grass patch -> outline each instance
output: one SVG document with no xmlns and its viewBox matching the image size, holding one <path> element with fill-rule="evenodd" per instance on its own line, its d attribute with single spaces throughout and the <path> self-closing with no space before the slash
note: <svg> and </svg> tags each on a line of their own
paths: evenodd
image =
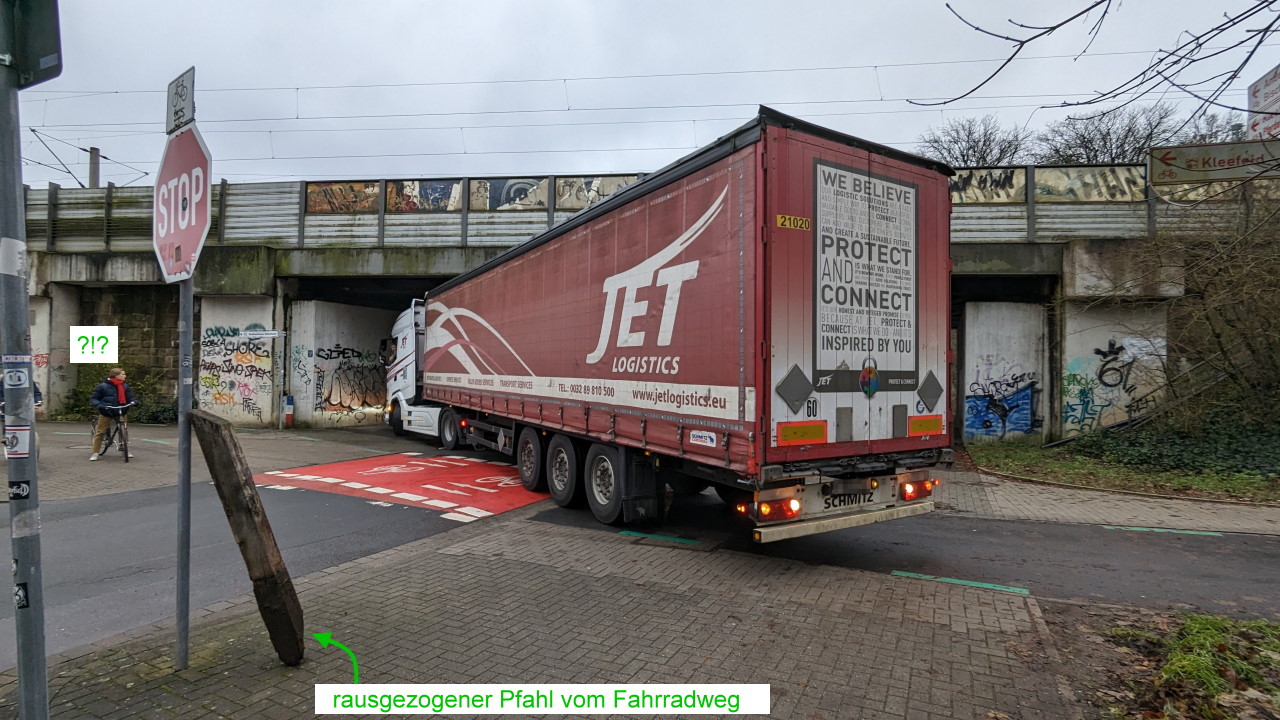
<svg viewBox="0 0 1280 720">
<path fill-rule="evenodd" d="M 1257 471 L 1235 471 L 1223 469 L 1209 469 L 1198 471 L 1156 469 L 1132 466 L 1083 454 L 1073 443 L 1044 450 L 1037 441 L 1009 440 L 998 442 L 971 443 L 965 448 L 977 465 L 998 472 L 1083 486 L 1198 498 L 1280 503 L 1280 480 Z"/>
<path fill-rule="evenodd" d="M 1114 642 L 1135 651 L 1146 660 L 1135 665 L 1136 677 L 1132 682 L 1135 706 L 1123 717 L 1217 720 L 1275 717 L 1280 705 L 1280 624 L 1267 621 L 1237 621 L 1225 617 L 1193 614 L 1184 616 L 1180 625 L 1152 624 L 1148 627 L 1118 627 L 1109 633 Z"/>
</svg>

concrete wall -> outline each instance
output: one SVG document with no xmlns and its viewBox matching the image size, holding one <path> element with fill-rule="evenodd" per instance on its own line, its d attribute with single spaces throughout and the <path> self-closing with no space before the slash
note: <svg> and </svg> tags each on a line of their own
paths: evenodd
<svg viewBox="0 0 1280 720">
<path fill-rule="evenodd" d="M 1046 340 L 1047 336 L 1046 310 L 1041 304 L 1001 302 L 970 302 L 965 305 L 964 359 L 960 375 L 964 395 L 962 425 L 965 442 L 1010 439 L 1023 436 L 1043 434 L 1048 397 L 1044 393 L 1044 380 L 1048 377 Z"/>
<path fill-rule="evenodd" d="M 1130 410 L 1139 411 L 1156 402 L 1159 396 L 1148 394 L 1163 385 L 1167 318 L 1167 308 L 1160 305 L 1093 305 L 1065 302 L 1063 315 L 1062 434 L 1071 436 L 1128 419 Z"/>
<path fill-rule="evenodd" d="M 253 340 L 238 337 L 241 331 L 276 329 L 272 326 L 273 300 L 268 297 L 213 297 L 199 298 L 200 316 L 198 329 L 199 351 L 198 371 L 195 378 L 195 391 L 199 406 L 240 426 L 275 426 L 280 368 L 276 359 L 277 347 L 284 347 L 284 341 L 267 339 Z"/>
<path fill-rule="evenodd" d="M 385 399 L 385 371 L 378 360 L 379 342 L 389 334 L 397 312 L 319 301 L 294 302 L 290 311 L 289 389 L 294 398 L 295 423 L 316 427 L 383 423 Z"/>
<path fill-rule="evenodd" d="M 84 287 L 80 291 L 79 319 L 76 325 L 118 326 L 118 365 L 125 369 L 135 387 L 138 380 L 149 376 L 156 380 L 156 393 L 172 399 L 177 394 L 178 354 L 178 294 L 176 285 L 145 285 L 141 286 Z M 164 397 L 145 397 L 142 401 L 149 404 L 164 401 Z M 66 338 L 69 345 L 69 331 Z"/>
<path fill-rule="evenodd" d="M 46 394 L 50 388 L 49 379 L 49 363 L 50 355 L 52 300 L 46 297 L 30 297 L 28 314 L 31 333 L 30 343 L 33 365 L 33 382 Z M 43 419 L 46 415 L 46 407 L 36 408 L 36 418 Z"/>
</svg>

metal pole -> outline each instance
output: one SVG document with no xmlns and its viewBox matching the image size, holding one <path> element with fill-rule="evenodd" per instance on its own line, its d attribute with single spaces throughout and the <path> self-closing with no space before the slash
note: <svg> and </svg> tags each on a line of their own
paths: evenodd
<svg viewBox="0 0 1280 720">
<path fill-rule="evenodd" d="M 47 673 L 45 650 L 40 534 L 41 525 L 37 489 L 37 443 L 35 435 L 26 257 L 26 240 L 21 169 L 20 133 L 17 72 L 9 62 L 0 63 L 0 297 L 4 310 L 1 325 L 5 391 L 5 447 L 8 458 L 8 482 L 18 668 L 19 717 L 23 720 L 45 720 L 48 716 Z M 15 51 L 13 5 L 6 1 L 0 8 L 0 55 L 10 59 Z"/>
<path fill-rule="evenodd" d="M 189 277 L 179 282 L 180 298 L 179 341 L 178 437 L 179 487 L 177 564 L 176 621 L 177 639 L 175 657 L 175 670 L 187 670 L 189 654 L 189 620 L 191 517 L 191 439 L 189 415 L 192 403 L 192 365 L 193 279 Z"/>
</svg>

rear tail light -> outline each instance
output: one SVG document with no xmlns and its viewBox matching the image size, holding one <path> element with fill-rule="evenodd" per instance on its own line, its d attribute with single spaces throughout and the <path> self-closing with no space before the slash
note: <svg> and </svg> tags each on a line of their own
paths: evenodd
<svg viewBox="0 0 1280 720">
<path fill-rule="evenodd" d="M 752 518 L 759 522 L 773 522 L 793 519 L 799 517 L 804 506 L 798 498 L 784 498 L 752 503 L 739 503 L 734 506 L 735 512 L 742 516 Z"/>
<path fill-rule="evenodd" d="M 930 497 L 932 493 L 940 484 L 940 480 L 934 479 L 930 479 L 919 482 L 907 482 L 903 483 L 899 486 L 900 496 L 900 500 L 907 501 Z"/>
</svg>

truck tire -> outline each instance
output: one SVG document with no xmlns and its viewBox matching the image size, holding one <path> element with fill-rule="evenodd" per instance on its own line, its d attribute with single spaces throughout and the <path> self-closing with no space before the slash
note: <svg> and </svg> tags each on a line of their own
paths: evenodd
<svg viewBox="0 0 1280 720">
<path fill-rule="evenodd" d="M 549 491 L 553 500 L 561 507 L 571 507 L 579 504 L 582 496 L 581 464 L 577 446 L 571 439 L 563 435 L 556 435 L 548 444 L 546 455 L 546 470 L 545 475 Z"/>
<path fill-rule="evenodd" d="M 439 415 L 439 437 L 441 448 L 445 450 L 454 450 L 459 444 L 460 429 L 457 416 L 454 411 L 446 409 Z"/>
<path fill-rule="evenodd" d="M 396 436 L 404 436 L 406 433 L 403 422 L 402 415 L 401 405 L 397 402 L 393 407 L 390 416 L 389 424 L 393 432 Z"/>
<path fill-rule="evenodd" d="M 542 437 L 533 427 L 525 426 L 519 433 L 516 445 L 516 462 L 522 485 L 527 490 L 536 492 L 546 490 L 546 476 L 544 472 L 544 451 Z"/>
<path fill-rule="evenodd" d="M 586 499 L 591 511 L 598 521 L 605 524 L 616 524 L 621 517 L 623 488 L 623 468 L 619 448 L 598 443 L 592 445 L 586 460 L 584 478 Z"/>
</svg>

